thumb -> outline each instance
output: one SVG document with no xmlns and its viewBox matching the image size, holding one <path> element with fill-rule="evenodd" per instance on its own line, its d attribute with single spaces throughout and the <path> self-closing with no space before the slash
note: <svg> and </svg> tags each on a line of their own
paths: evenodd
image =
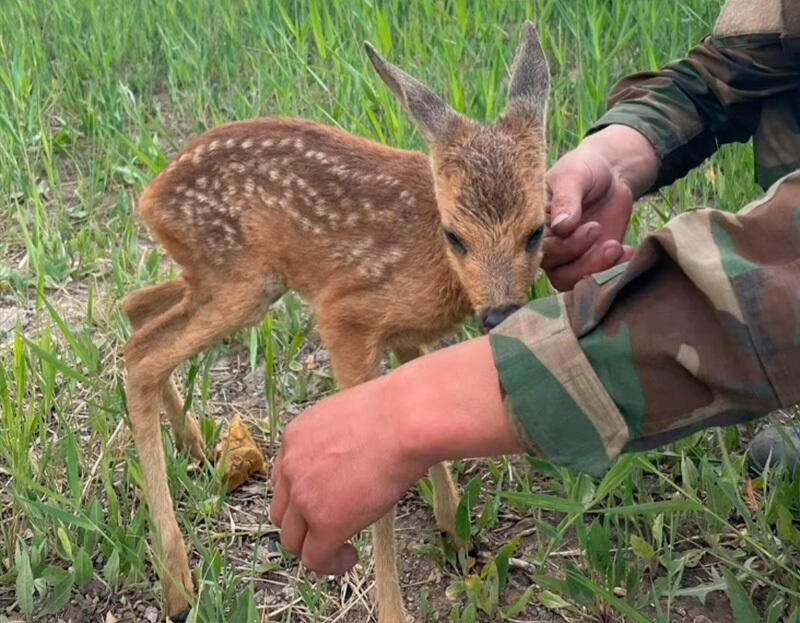
<svg viewBox="0 0 800 623">
<path fill-rule="evenodd" d="M 333 574 L 338 576 L 342 575 L 358 563 L 358 555 L 354 546 L 348 543 L 343 543 L 336 552 L 333 564 L 334 570 Z"/>
<path fill-rule="evenodd" d="M 583 201 L 585 197 L 591 188 L 592 180 L 587 168 L 582 166 L 576 168 L 567 163 L 557 162 L 546 177 L 550 215 L 549 228 L 552 233 L 559 237 L 565 237 L 571 234 L 581 222 Z"/>
</svg>

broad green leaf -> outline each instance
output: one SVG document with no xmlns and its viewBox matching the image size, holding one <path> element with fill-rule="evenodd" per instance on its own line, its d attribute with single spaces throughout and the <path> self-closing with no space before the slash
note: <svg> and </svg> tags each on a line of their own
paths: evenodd
<svg viewBox="0 0 800 623">
<path fill-rule="evenodd" d="M 724 580 L 719 580 L 712 583 L 698 585 L 692 587 L 679 589 L 673 593 L 675 597 L 691 597 L 696 598 L 704 604 L 709 593 L 717 591 L 723 591 L 726 587 Z"/>
<path fill-rule="evenodd" d="M 577 514 L 583 512 L 583 506 L 577 502 L 549 495 L 519 492 L 502 492 L 501 496 L 513 503 L 524 507 L 561 512 L 571 514 Z"/>
<path fill-rule="evenodd" d="M 571 604 L 558 595 L 548 590 L 544 590 L 541 594 L 539 598 L 542 605 L 551 610 L 557 610 L 570 607 Z"/>
<path fill-rule="evenodd" d="M 45 611 L 48 613 L 55 613 L 62 609 L 68 602 L 70 598 L 74 584 L 74 577 L 72 573 L 65 570 L 61 570 L 65 572 L 60 575 L 59 579 L 53 583 L 53 589 L 48 599 L 48 603 Z"/>
<path fill-rule="evenodd" d="M 515 599 L 509 607 L 502 610 L 502 613 L 505 618 L 517 618 L 527 606 L 534 594 L 533 588 L 528 587 L 525 592 Z"/>
<path fill-rule="evenodd" d="M 237 598 L 236 606 L 230 620 L 233 623 L 259 623 L 259 617 L 254 597 L 252 588 L 249 588 Z"/>
<path fill-rule="evenodd" d="M 93 580 L 93 566 L 91 558 L 84 548 L 79 548 L 76 554 L 73 565 L 74 569 L 75 582 L 78 587 L 82 587 L 87 585 Z"/>
<path fill-rule="evenodd" d="M 656 558 L 656 553 L 653 547 L 647 542 L 633 533 L 630 537 L 630 541 L 631 547 L 636 555 L 648 561 L 654 561 Z"/>
<path fill-rule="evenodd" d="M 57 530 L 57 536 L 59 547 L 59 552 L 62 557 L 71 562 L 73 558 L 72 545 L 69 536 L 63 526 L 59 526 Z"/>
<path fill-rule="evenodd" d="M 34 580 L 29 557 L 27 552 L 18 547 L 15 556 L 15 565 L 17 574 L 15 586 L 16 586 L 16 598 L 21 611 L 27 616 L 31 616 L 33 609 Z"/>
<path fill-rule="evenodd" d="M 669 500 L 630 505 L 605 508 L 590 511 L 606 515 L 617 516 L 650 515 L 654 515 L 662 513 L 683 512 L 697 512 L 704 511 L 704 507 L 698 503 L 688 500 Z"/>
<path fill-rule="evenodd" d="M 114 549 L 105 564 L 103 574 L 105 578 L 111 586 L 116 586 L 120 577 L 120 561 L 118 549 Z"/>
<path fill-rule="evenodd" d="M 761 618 L 747 593 L 744 588 L 733 573 L 728 569 L 723 566 L 722 573 L 725 581 L 726 589 L 736 622 L 739 623 L 760 623 Z"/>
<path fill-rule="evenodd" d="M 635 454 L 627 454 L 622 456 L 604 476 L 598 487 L 593 501 L 593 505 L 598 503 L 605 499 L 610 493 L 618 489 L 623 482 L 630 477 L 630 474 L 636 466 Z"/>
</svg>

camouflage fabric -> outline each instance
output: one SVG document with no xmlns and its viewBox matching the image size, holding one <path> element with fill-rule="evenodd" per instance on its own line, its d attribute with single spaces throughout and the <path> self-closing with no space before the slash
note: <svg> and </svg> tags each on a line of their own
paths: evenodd
<svg viewBox="0 0 800 623">
<path fill-rule="evenodd" d="M 784 175 L 800 167 L 800 3 L 795 0 L 730 0 L 717 22 L 713 36 L 707 38 L 684 58 L 668 65 L 660 71 L 635 74 L 622 80 L 611 92 L 609 110 L 589 132 L 596 131 L 611 124 L 627 125 L 639 131 L 649 139 L 663 160 L 660 174 L 651 191 L 671 183 L 696 166 L 725 143 L 753 140 L 757 181 L 764 189 Z"/>
<path fill-rule="evenodd" d="M 630 263 L 581 280 L 572 292 L 534 301 L 493 330 L 490 339 L 511 419 L 519 436 L 530 452 L 595 475 L 602 473 L 622 451 L 637 451 L 661 445 L 706 427 L 740 423 L 778 408 L 800 403 L 800 174 L 800 170 L 775 183 L 764 197 L 735 214 L 706 209 L 687 212 L 670 221 L 663 230 L 646 238 Z"/>
</svg>

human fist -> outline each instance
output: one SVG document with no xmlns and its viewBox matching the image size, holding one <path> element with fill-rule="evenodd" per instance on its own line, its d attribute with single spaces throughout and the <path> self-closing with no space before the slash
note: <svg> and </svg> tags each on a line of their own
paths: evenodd
<svg viewBox="0 0 800 623">
<path fill-rule="evenodd" d="M 570 289 L 584 276 L 602 271 L 631 258 L 634 249 L 622 244 L 631 216 L 634 199 L 649 188 L 655 178 L 660 161 L 650 142 L 637 131 L 625 126 L 612 125 L 587 138 L 575 149 L 566 154 L 556 162 L 546 175 L 549 216 L 549 231 L 544 241 L 542 265 L 554 287 L 562 291 Z"/>
</svg>

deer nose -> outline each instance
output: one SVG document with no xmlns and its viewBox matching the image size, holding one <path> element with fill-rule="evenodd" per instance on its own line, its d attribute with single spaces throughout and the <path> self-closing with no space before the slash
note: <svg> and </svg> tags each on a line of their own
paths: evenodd
<svg viewBox="0 0 800 623">
<path fill-rule="evenodd" d="M 499 307 L 486 309 L 481 315 L 481 324 L 483 332 L 486 333 L 497 326 L 513 313 L 521 307 L 515 304 Z"/>
</svg>

